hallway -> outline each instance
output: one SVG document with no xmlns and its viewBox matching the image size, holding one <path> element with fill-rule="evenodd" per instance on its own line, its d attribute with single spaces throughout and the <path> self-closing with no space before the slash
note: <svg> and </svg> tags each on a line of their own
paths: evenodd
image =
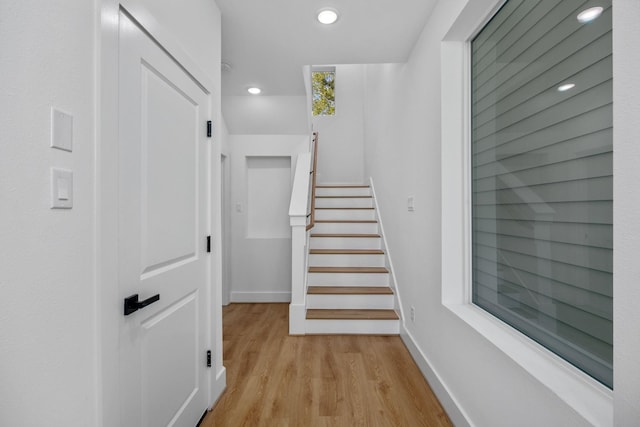
<svg viewBox="0 0 640 427">
<path fill-rule="evenodd" d="M 227 389 L 212 411 L 202 423 L 201 427 L 226 426 L 452 426 L 448 418 L 398 336 L 288 336 L 288 304 L 233 304 L 224 308 L 223 316 L 224 332 L 224 364 L 227 368 Z"/>
</svg>

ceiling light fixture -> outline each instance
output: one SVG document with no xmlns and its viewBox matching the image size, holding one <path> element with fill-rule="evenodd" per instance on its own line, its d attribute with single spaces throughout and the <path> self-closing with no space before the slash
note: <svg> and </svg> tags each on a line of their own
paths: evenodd
<svg viewBox="0 0 640 427">
<path fill-rule="evenodd" d="M 261 93 L 261 89 L 256 87 L 251 87 L 247 89 L 248 92 L 253 95 L 257 95 Z"/>
<path fill-rule="evenodd" d="M 556 89 L 560 92 L 564 92 L 569 90 L 575 87 L 575 84 L 573 83 L 567 83 L 562 85 L 561 85 Z"/>
<path fill-rule="evenodd" d="M 338 18 L 338 13 L 336 10 L 327 8 L 323 9 L 318 13 L 317 18 L 319 22 L 323 24 L 328 25 L 332 24 L 336 22 Z"/>
<path fill-rule="evenodd" d="M 581 23 L 586 23 L 594 20 L 599 17 L 602 13 L 603 11 L 603 7 L 595 7 L 589 8 L 581 12 L 577 15 L 577 20 Z"/>
</svg>

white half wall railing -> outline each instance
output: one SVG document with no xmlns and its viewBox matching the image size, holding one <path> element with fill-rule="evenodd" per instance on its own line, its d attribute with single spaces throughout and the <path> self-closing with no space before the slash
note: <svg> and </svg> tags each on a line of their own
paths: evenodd
<svg viewBox="0 0 640 427">
<path fill-rule="evenodd" d="M 310 186 L 312 162 L 311 151 L 299 155 L 297 161 L 295 172 L 289 211 L 290 223 L 292 230 L 292 288 L 289 315 L 289 335 L 305 335 L 306 301 L 306 272 L 308 236 L 307 229 L 307 223 L 309 200 L 311 191 Z"/>
<path fill-rule="evenodd" d="M 318 146 L 318 133 L 314 132 L 311 140 L 310 151 L 299 155 L 296 166 L 289 210 L 290 224 L 292 231 L 292 281 L 291 299 L 289 315 L 289 335 L 305 335 L 306 303 L 306 286 L 308 257 L 309 231 L 314 226 L 315 208 L 316 174 Z"/>
</svg>

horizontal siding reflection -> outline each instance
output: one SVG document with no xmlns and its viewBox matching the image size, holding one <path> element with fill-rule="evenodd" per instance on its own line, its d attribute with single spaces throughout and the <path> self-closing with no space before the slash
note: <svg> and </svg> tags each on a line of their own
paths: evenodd
<svg viewBox="0 0 640 427">
<path fill-rule="evenodd" d="M 474 103 L 482 102 L 485 97 L 493 93 L 500 87 L 500 91 L 509 91 L 534 78 L 604 36 L 611 33 L 610 21 L 611 17 L 611 11 L 608 7 L 601 17 L 588 25 L 582 25 L 575 19 L 575 15 L 567 17 L 562 21 L 562 25 L 546 33 L 543 38 L 537 40 L 529 39 L 524 40 L 494 57 L 491 65 L 481 71 L 476 69 L 472 81 L 472 89 L 474 93 Z M 563 1 L 562 3 L 576 3 Z"/>
<path fill-rule="evenodd" d="M 553 125 L 573 118 L 598 108 L 611 104 L 612 92 L 612 81 L 610 79 L 588 90 L 569 97 L 547 108 L 537 109 L 533 108 L 534 112 L 530 115 L 517 116 L 504 125 L 500 124 L 494 129 L 485 126 L 484 132 L 475 131 L 473 137 L 476 142 L 478 151 L 482 151 L 496 145 L 500 145 L 510 141 L 516 137 L 532 134 Z M 550 95 L 555 99 L 560 93 L 556 91 Z"/>
<path fill-rule="evenodd" d="M 526 204 L 499 205 L 493 206 L 475 206 L 474 213 L 474 218 L 483 219 L 505 219 L 538 221 L 557 222 L 580 223 L 613 224 L 612 201 L 590 201 L 588 202 L 532 203 Z"/>
<path fill-rule="evenodd" d="M 612 152 L 613 148 L 611 144 L 613 131 L 610 127 L 590 133 L 579 135 L 573 138 L 556 142 L 546 145 L 539 139 L 521 151 L 507 151 L 508 147 L 503 146 L 503 151 L 498 155 L 497 151 L 493 150 L 494 156 L 481 164 L 476 157 L 473 162 L 474 172 L 474 178 L 490 177 L 507 172 L 514 172 L 566 161 Z"/>
<path fill-rule="evenodd" d="M 527 307 L 520 305 L 517 310 L 511 309 L 512 313 L 516 313 L 518 317 L 525 318 L 529 321 L 548 331 L 552 330 L 555 336 L 561 338 L 565 343 L 569 343 L 582 348 L 588 348 L 593 355 L 603 360 L 611 359 L 612 347 L 610 344 L 560 321 L 555 321 L 551 318 L 541 313 L 537 314 Z M 481 306 L 484 304 L 491 305 L 492 295 L 481 286 L 476 294 L 477 302 Z M 504 299 L 510 299 L 505 295 L 499 295 Z M 502 306 L 503 310 L 505 305 L 509 302 L 505 302 Z M 534 318 L 539 321 L 533 321 Z"/>
<path fill-rule="evenodd" d="M 592 315 L 609 321 L 613 321 L 612 298 L 601 295 L 525 272 L 501 266 L 498 273 L 495 268 L 485 272 L 480 266 L 474 270 L 474 276 L 478 281 L 498 292 L 501 284 L 508 284 L 517 288 L 515 290 L 529 294 L 525 297 L 532 299 L 537 304 L 541 304 L 543 296 L 550 301 L 571 305 L 576 308 Z M 481 274 L 484 278 L 477 276 Z M 495 275 L 500 272 L 500 276 Z"/>
<path fill-rule="evenodd" d="M 610 273 L 613 272 L 612 250 L 608 249 L 554 242 L 544 240 L 543 234 L 537 239 L 498 235 L 493 235 L 488 233 L 476 232 L 473 237 L 478 247 L 477 253 L 481 255 L 484 247 L 496 249 L 508 248 L 509 252 L 513 252 L 541 259 L 551 260 L 575 266 L 598 270 Z M 537 269 L 537 264 L 532 267 Z"/>
<path fill-rule="evenodd" d="M 612 56 L 607 56 L 606 58 L 575 74 L 562 78 L 555 76 L 551 77 L 551 85 L 542 90 L 534 91 L 524 86 L 512 96 L 505 100 L 494 103 L 492 108 L 488 108 L 481 113 L 476 113 L 473 129 L 478 140 L 523 120 L 562 104 L 580 94 L 587 105 L 593 106 L 595 99 L 589 99 L 586 103 L 583 98 L 588 97 L 596 98 L 604 83 L 610 83 L 612 78 L 611 72 L 612 68 Z M 569 79 L 581 83 L 569 92 L 561 92 L 557 91 L 557 85 Z M 577 108 L 571 111 L 577 111 L 581 113 Z"/>
<path fill-rule="evenodd" d="M 608 297 L 613 297 L 612 286 L 612 273 L 560 262 L 553 260 L 543 259 L 506 250 L 497 250 L 480 246 L 480 251 L 474 255 L 473 262 L 478 264 L 487 262 L 495 266 L 501 266 L 518 270 L 559 282 Z"/>
<path fill-rule="evenodd" d="M 595 108 L 566 120 L 551 125 L 534 133 L 526 135 L 514 135 L 509 139 L 499 144 L 494 138 L 495 145 L 481 151 L 475 145 L 473 155 L 474 165 L 481 165 L 504 158 L 525 153 L 534 150 L 550 147 L 556 144 L 597 133 L 607 129 L 611 129 L 613 125 L 613 108 L 611 103 L 604 106 Z M 611 140 L 603 139 L 602 144 L 612 148 Z"/>
<path fill-rule="evenodd" d="M 567 304 L 542 294 L 536 293 L 521 285 L 503 280 L 495 281 L 495 277 L 476 270 L 476 275 L 480 293 L 486 292 L 487 296 L 498 292 L 499 297 L 503 296 L 509 299 L 508 304 L 529 311 L 532 318 L 536 318 L 543 322 L 549 322 L 553 319 L 584 334 L 592 337 L 609 345 L 613 345 L 611 333 L 613 322 L 600 316 L 595 315 L 572 304 Z"/>
<path fill-rule="evenodd" d="M 581 245 L 609 249 L 613 249 L 613 244 L 612 233 L 613 229 L 612 225 L 584 223 L 566 223 L 544 222 L 517 220 L 497 220 L 475 219 L 473 226 L 475 231 L 502 235 L 535 239 L 539 236 L 545 236 L 545 239 L 551 242 L 567 243 L 577 245 Z"/>
<path fill-rule="evenodd" d="M 542 2 L 539 0 L 509 0 L 503 7 L 497 15 L 492 19 L 478 36 L 474 39 L 473 46 L 473 66 L 477 67 L 478 63 L 489 56 L 495 57 L 495 46 L 508 35 L 514 28 L 518 26 L 521 22 L 531 11 L 536 6 Z"/>
<path fill-rule="evenodd" d="M 603 0 L 604 13 L 586 25 L 575 19 L 579 12 L 594 5 L 590 0 L 509 0 L 471 43 L 471 157 L 473 302 L 563 357 L 608 386 L 612 387 L 613 249 L 613 158 L 612 43 L 611 0 Z M 573 83 L 574 87 L 562 93 L 556 89 L 563 83 Z"/>
<path fill-rule="evenodd" d="M 547 203 L 568 202 L 577 202 L 597 200 L 611 200 L 612 192 L 613 177 L 608 176 L 604 177 L 589 178 L 581 180 L 558 182 L 557 183 L 528 186 L 526 192 L 521 188 L 509 188 L 497 190 L 490 190 L 476 193 L 475 206 L 488 205 L 517 204 L 523 204 L 536 203 L 543 201 Z"/>
<path fill-rule="evenodd" d="M 525 187 L 544 184 L 550 184 L 568 181 L 585 180 L 593 178 L 613 176 L 612 152 L 554 163 L 514 172 L 505 169 L 502 173 L 487 177 L 474 179 L 473 184 L 473 192 L 480 192 L 511 188 Z"/>
</svg>

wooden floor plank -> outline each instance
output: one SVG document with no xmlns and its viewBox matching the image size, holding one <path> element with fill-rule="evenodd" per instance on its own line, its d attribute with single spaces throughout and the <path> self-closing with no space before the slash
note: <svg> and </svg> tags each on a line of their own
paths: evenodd
<svg viewBox="0 0 640 427">
<path fill-rule="evenodd" d="M 288 304 L 231 304 L 223 309 L 224 347 L 224 364 L 227 370 L 227 388 L 213 409 L 202 422 L 201 427 L 234 427 L 238 426 L 299 427 L 412 426 L 451 427 L 450 421 L 398 336 L 306 336 L 294 337 L 288 335 Z"/>
</svg>

